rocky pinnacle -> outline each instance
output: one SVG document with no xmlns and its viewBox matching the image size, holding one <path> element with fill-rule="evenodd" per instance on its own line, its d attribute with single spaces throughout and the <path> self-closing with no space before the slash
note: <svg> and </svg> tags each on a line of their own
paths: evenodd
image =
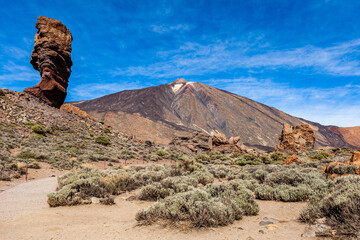
<svg viewBox="0 0 360 240">
<path fill-rule="evenodd" d="M 35 36 L 35 42 L 31 57 L 30 63 L 33 65 L 34 69 L 40 71 L 41 79 L 39 83 L 32 87 L 24 89 L 24 92 L 31 94 L 41 99 L 50 105 L 59 108 L 65 100 L 67 94 L 68 80 L 70 76 L 72 63 L 71 58 L 71 44 L 73 39 L 71 33 L 64 24 L 57 20 L 42 16 L 39 16 L 36 23 L 37 32 Z"/>
</svg>

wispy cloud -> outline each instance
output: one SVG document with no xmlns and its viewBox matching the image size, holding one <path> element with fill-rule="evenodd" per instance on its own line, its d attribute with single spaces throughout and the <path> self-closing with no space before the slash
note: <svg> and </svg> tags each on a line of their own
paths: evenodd
<svg viewBox="0 0 360 240">
<path fill-rule="evenodd" d="M 7 84 L 20 81 L 27 81 L 25 82 L 34 81 L 39 81 L 40 77 L 39 72 L 38 72 L 31 68 L 31 64 L 30 66 L 26 66 L 19 64 L 17 64 L 11 61 L 8 61 L 8 62 L 1 66 L 0 69 L 0 81 L 1 85 L 5 86 L 5 84 Z"/>
<path fill-rule="evenodd" d="M 74 87 L 70 87 L 68 91 L 70 94 L 76 96 L 76 99 L 80 99 L 85 100 L 97 98 L 106 95 L 118 92 L 124 90 L 132 89 L 136 89 L 142 87 L 137 83 L 135 82 L 131 83 L 125 82 L 121 82 L 123 83 L 116 83 L 94 84 L 84 84 L 78 85 Z"/>
<path fill-rule="evenodd" d="M 189 25 L 183 24 L 178 24 L 176 25 L 151 25 L 150 27 L 151 31 L 161 34 L 165 33 L 169 33 L 175 31 L 181 32 L 190 30 L 190 29 Z"/>
<path fill-rule="evenodd" d="M 249 70 L 262 68 L 269 69 L 282 69 L 311 68 L 313 73 L 318 73 L 339 76 L 360 76 L 360 62 L 358 57 L 360 48 L 360 38 L 333 46 L 321 48 L 309 45 L 298 48 L 282 50 L 272 50 L 269 45 L 234 41 L 218 42 L 208 45 L 203 45 L 196 43 L 187 43 L 175 50 L 165 51 L 160 52 L 156 55 L 161 58 L 158 62 L 147 66 L 131 66 L 127 68 L 119 68 L 114 73 L 115 75 L 136 76 L 145 76 L 153 78 L 159 78 L 179 76 L 185 76 L 209 74 L 238 69 L 245 69 Z"/>
<path fill-rule="evenodd" d="M 360 85 L 349 84 L 345 86 L 329 88 L 293 88 L 285 84 L 276 83 L 270 79 L 242 78 L 236 79 L 212 79 L 205 81 L 210 85 L 221 88 L 277 108 L 289 114 L 327 125 L 350 126 L 360 126 Z"/>
</svg>

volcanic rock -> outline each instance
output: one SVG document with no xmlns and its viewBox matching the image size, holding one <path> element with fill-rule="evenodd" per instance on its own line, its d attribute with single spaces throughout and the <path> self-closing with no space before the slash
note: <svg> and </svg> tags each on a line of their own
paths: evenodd
<svg viewBox="0 0 360 240">
<path fill-rule="evenodd" d="M 77 107 L 71 104 L 67 103 L 62 105 L 61 105 L 60 109 L 67 112 L 74 113 L 82 117 L 86 118 L 90 118 L 86 112 L 81 110 Z"/>
<path fill-rule="evenodd" d="M 41 99 L 50 105 L 59 108 L 63 103 L 67 94 L 68 80 L 70 76 L 72 63 L 71 56 L 71 44 L 73 39 L 71 34 L 64 24 L 57 20 L 42 16 L 39 16 L 36 23 L 37 32 L 35 36 L 35 43 L 30 62 L 33 65 L 34 69 L 40 71 L 41 79 L 39 83 L 32 87 L 24 89 L 24 91 Z"/>
<path fill-rule="evenodd" d="M 212 147 L 211 138 L 208 134 L 204 133 L 197 132 L 189 136 L 180 136 L 176 137 L 171 141 L 169 145 L 173 148 L 186 152 L 194 152 L 198 153 L 206 151 L 211 151 L 211 145 Z"/>
<path fill-rule="evenodd" d="M 290 126 L 289 124 L 285 123 L 284 122 L 282 133 L 280 137 L 279 136 L 279 141 L 276 147 L 277 152 L 278 151 L 287 152 L 305 152 L 309 150 L 314 149 L 315 143 L 315 136 L 314 132 L 310 127 L 308 124 L 306 124 L 295 126 Z"/>
<path fill-rule="evenodd" d="M 171 147 L 185 152 L 191 153 L 195 152 L 196 153 L 208 152 L 213 151 L 224 153 L 244 152 L 248 152 L 249 149 L 240 141 L 240 137 L 230 137 L 231 141 L 227 139 L 225 135 L 221 134 L 215 134 L 212 136 L 202 132 L 195 132 L 191 136 L 187 136 L 175 137 L 170 144 Z"/>
<path fill-rule="evenodd" d="M 289 165 L 289 164 L 301 162 L 301 160 L 297 158 L 296 154 L 294 154 L 292 155 L 285 160 L 281 165 Z"/>
<path fill-rule="evenodd" d="M 212 144 L 215 146 L 217 146 L 229 144 L 229 142 L 224 134 L 220 133 L 215 133 L 212 138 Z"/>
<path fill-rule="evenodd" d="M 333 178 L 339 176 L 338 174 L 332 174 L 331 170 L 332 168 L 333 167 L 341 165 L 353 165 L 357 167 L 356 174 L 359 175 L 360 175 L 360 151 L 354 151 L 350 160 L 344 163 L 345 162 L 331 162 L 325 167 L 323 169 L 329 176 Z"/>
</svg>

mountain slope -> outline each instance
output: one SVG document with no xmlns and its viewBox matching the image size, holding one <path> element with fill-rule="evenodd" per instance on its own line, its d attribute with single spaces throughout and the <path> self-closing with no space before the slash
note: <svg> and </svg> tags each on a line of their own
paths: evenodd
<svg viewBox="0 0 360 240">
<path fill-rule="evenodd" d="M 121 130 L 122 121 L 117 121 L 114 115 L 130 114 L 137 117 L 132 121 L 136 122 L 145 118 L 163 126 L 165 128 L 161 130 L 172 135 L 174 131 L 180 132 L 202 131 L 210 134 L 216 132 L 224 133 L 227 137 L 234 136 L 240 136 L 243 142 L 251 146 L 260 146 L 275 147 L 282 129 L 282 124 L 286 122 L 292 125 L 304 124 L 304 120 L 289 115 L 277 109 L 265 105 L 247 98 L 197 82 L 188 82 L 183 79 L 178 79 L 172 83 L 163 85 L 136 90 L 129 90 L 116 93 L 92 100 L 73 103 L 74 105 L 87 112 L 90 116 L 107 121 L 111 121 L 112 126 Z M 342 138 L 340 134 L 331 132 L 337 136 L 335 142 L 330 142 L 326 134 L 318 131 L 316 133 L 318 146 L 350 146 Z M 136 135 L 141 138 L 144 133 L 149 136 L 153 130 L 152 128 L 145 128 L 138 131 Z M 162 138 L 163 142 L 170 141 L 172 138 Z M 114 113 L 112 118 L 107 118 L 108 113 Z M 318 125 L 313 128 L 319 129 Z"/>
</svg>

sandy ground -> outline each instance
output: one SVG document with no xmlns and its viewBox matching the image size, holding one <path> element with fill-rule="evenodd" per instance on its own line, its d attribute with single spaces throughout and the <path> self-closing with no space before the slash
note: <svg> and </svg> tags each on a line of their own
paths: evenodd
<svg viewBox="0 0 360 240">
<path fill-rule="evenodd" d="M 46 178 L 50 177 L 55 176 L 55 177 L 60 176 L 67 172 L 66 170 L 58 169 L 53 167 L 49 164 L 40 162 L 39 164 L 41 168 L 39 169 L 28 169 L 28 181 L 30 181 L 38 179 Z M 0 193 L 7 189 L 11 188 L 21 183 L 27 182 L 25 180 L 25 175 L 23 175 L 18 179 L 13 179 L 10 181 L 0 181 Z"/>
<path fill-rule="evenodd" d="M 49 208 L 46 203 L 46 195 L 56 189 L 56 177 L 35 180 L 17 185 L 0 193 L 0 239 L 88 239 L 125 239 L 129 240 L 148 239 L 180 240 L 185 239 L 213 240 L 212 239 L 244 240 L 252 238 L 256 240 L 269 239 L 287 240 L 292 239 L 312 239 L 310 238 L 302 238 L 301 234 L 306 226 L 296 220 L 301 210 L 305 207 L 305 203 L 287 203 L 267 201 L 258 201 L 260 208 L 259 215 L 247 217 L 229 226 L 216 228 L 186 231 L 172 228 L 165 228 L 158 225 L 150 226 L 137 226 L 135 219 L 136 212 L 152 204 L 147 202 L 123 200 L 129 195 L 121 195 L 116 200 L 116 205 L 108 206 L 97 204 L 69 207 Z M 266 218 L 280 228 L 276 230 L 270 230 L 258 224 L 265 218 Z"/>
</svg>

